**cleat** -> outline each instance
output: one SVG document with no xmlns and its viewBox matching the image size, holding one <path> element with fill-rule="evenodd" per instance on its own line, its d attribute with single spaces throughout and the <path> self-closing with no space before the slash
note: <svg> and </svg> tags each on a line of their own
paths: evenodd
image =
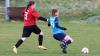
<svg viewBox="0 0 100 56">
<path fill-rule="evenodd" d="M 63 49 L 62 51 L 65 55 L 67 53 L 66 49 Z"/>
<path fill-rule="evenodd" d="M 62 51 L 65 55 L 67 52 L 66 48 L 68 48 L 63 45 L 65 44 L 60 44 L 61 49 L 62 47 Z"/>
<path fill-rule="evenodd" d="M 16 55 L 17 53 L 17 49 L 14 45 L 13 48 L 12 52 L 13 51 Z"/>
<path fill-rule="evenodd" d="M 38 48 L 43 50 L 47 50 L 47 48 L 43 46 L 38 46 Z"/>
</svg>

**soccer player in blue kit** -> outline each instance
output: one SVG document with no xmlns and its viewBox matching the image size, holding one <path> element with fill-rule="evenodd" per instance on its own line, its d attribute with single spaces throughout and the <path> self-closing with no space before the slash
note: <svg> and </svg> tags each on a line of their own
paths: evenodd
<svg viewBox="0 0 100 56">
<path fill-rule="evenodd" d="M 60 47 L 62 48 L 62 52 L 65 53 L 67 53 L 67 47 L 69 43 L 70 45 L 73 41 L 73 39 L 68 35 L 64 33 L 64 30 L 68 30 L 66 28 L 62 27 L 61 27 L 59 19 L 58 15 L 59 17 L 59 11 L 56 9 L 52 9 L 51 14 L 51 16 L 48 23 L 48 26 L 52 26 L 51 27 L 53 34 L 54 39 L 55 39 L 61 42 Z"/>
</svg>

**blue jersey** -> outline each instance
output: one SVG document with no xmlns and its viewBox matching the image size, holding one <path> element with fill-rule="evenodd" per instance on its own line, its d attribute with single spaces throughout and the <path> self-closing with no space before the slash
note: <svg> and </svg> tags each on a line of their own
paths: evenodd
<svg viewBox="0 0 100 56">
<path fill-rule="evenodd" d="M 50 19 L 50 23 L 53 34 L 64 33 L 64 30 L 61 29 L 56 27 L 56 23 L 57 21 L 59 26 L 60 26 L 60 22 L 58 18 L 58 16 L 53 17 L 55 16 L 51 16 Z"/>
</svg>

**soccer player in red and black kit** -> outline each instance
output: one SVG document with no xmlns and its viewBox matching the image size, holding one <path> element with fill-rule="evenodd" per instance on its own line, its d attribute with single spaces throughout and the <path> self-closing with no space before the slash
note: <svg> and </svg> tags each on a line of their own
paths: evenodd
<svg viewBox="0 0 100 56">
<path fill-rule="evenodd" d="M 27 6 L 27 7 L 24 11 L 23 16 L 24 14 L 24 25 L 22 37 L 19 39 L 15 46 L 13 46 L 13 52 L 17 54 L 17 48 L 24 42 L 27 37 L 31 37 L 30 36 L 32 32 L 38 35 L 39 35 L 38 40 L 39 44 L 38 48 L 45 50 L 47 50 L 47 48 L 43 46 L 42 47 L 43 37 L 43 33 L 40 28 L 36 25 L 36 20 L 41 20 L 47 22 L 47 19 L 39 15 L 35 8 L 35 2 L 34 1 L 30 1 L 28 5 Z"/>
</svg>

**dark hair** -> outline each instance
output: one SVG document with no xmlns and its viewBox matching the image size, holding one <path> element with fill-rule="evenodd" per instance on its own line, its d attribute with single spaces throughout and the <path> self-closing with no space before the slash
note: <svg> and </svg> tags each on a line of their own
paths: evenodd
<svg viewBox="0 0 100 56">
<path fill-rule="evenodd" d="M 52 11 L 52 16 L 55 16 L 55 13 L 59 11 L 56 9 L 52 9 L 51 13 Z"/>
<path fill-rule="evenodd" d="M 27 4 L 26 11 L 27 11 L 30 6 L 36 3 L 33 1 L 29 1 L 28 6 Z"/>
</svg>

